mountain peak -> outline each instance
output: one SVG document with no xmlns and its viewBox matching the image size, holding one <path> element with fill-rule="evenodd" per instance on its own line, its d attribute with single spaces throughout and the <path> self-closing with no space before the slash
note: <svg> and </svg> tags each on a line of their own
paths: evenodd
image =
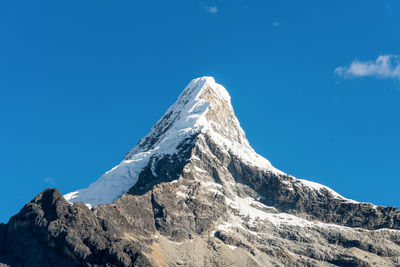
<svg viewBox="0 0 400 267">
<path fill-rule="evenodd" d="M 211 100 L 207 98 L 208 93 L 212 92 L 213 97 L 219 101 L 230 102 L 230 96 L 226 89 L 221 85 L 215 82 L 214 78 L 210 76 L 204 76 L 197 78 L 193 79 L 186 87 L 181 94 L 178 99 L 178 101 L 184 101 L 190 99 L 196 99 Z"/>
<path fill-rule="evenodd" d="M 283 173 L 271 166 L 269 161 L 256 153 L 249 144 L 232 107 L 229 94 L 223 86 L 215 82 L 214 77 L 201 77 L 192 80 L 186 87 L 175 102 L 152 128 L 148 134 L 140 140 L 136 146 L 126 155 L 121 163 L 106 173 L 86 189 L 82 189 L 65 195 L 66 199 L 71 202 L 81 201 L 88 204 L 89 206 L 112 202 L 126 192 L 135 185 L 141 173 L 152 157 L 167 155 L 178 155 L 178 149 L 182 144 L 200 136 L 206 136 L 223 149 L 232 153 L 249 164 L 254 165 L 260 168 L 278 173 Z"/>
<path fill-rule="evenodd" d="M 192 81 L 165 114 L 126 156 L 119 165 L 106 173 L 88 187 L 65 195 L 65 199 L 74 204 L 67 203 L 56 189 L 48 189 L 30 202 L 6 225 L 0 224 L 0 263 L 5 262 L 11 265 L 38 266 L 58 265 L 75 266 L 160 266 L 211 266 L 264 266 L 277 265 L 300 266 L 339 265 L 344 266 L 396 265 L 400 251 L 400 212 L 394 207 L 380 207 L 365 203 L 360 203 L 346 199 L 324 186 L 288 175 L 274 168 L 270 163 L 251 148 L 235 115 L 227 91 L 210 77 L 202 77 Z M 78 200 L 95 207 L 90 210 Z"/>
<path fill-rule="evenodd" d="M 171 106 L 157 123 L 153 126 L 148 135 L 141 139 L 137 145 L 125 156 L 125 160 L 130 160 L 136 155 L 142 151 L 147 151 L 155 149 L 163 148 L 165 154 L 173 154 L 181 141 L 189 136 L 200 134 L 207 134 L 220 144 L 231 147 L 244 146 L 249 149 L 251 148 L 241 127 L 232 107 L 229 94 L 223 86 L 215 82 L 214 77 L 200 77 L 192 80 L 186 87 L 180 95 L 175 103 Z"/>
<path fill-rule="evenodd" d="M 347 200 L 332 190 L 322 185 L 305 180 L 300 180 L 286 174 L 272 166 L 268 160 L 256 153 L 249 143 L 234 112 L 227 90 L 211 77 L 201 77 L 192 80 L 186 87 L 175 102 L 152 128 L 124 158 L 121 163 L 107 172 L 87 188 L 72 192 L 63 196 L 71 203 L 78 201 L 86 203 L 89 207 L 112 202 L 131 190 L 140 181 L 141 189 L 148 188 L 159 182 L 163 182 L 178 179 L 187 163 L 193 160 L 191 152 L 196 146 L 206 150 L 208 154 L 212 154 L 208 145 L 216 146 L 221 153 L 237 159 L 241 163 L 261 171 L 283 176 L 287 176 L 289 180 L 315 191 L 328 191 L 337 198 Z M 161 163 L 174 171 L 165 168 L 158 174 L 156 170 Z"/>
</svg>

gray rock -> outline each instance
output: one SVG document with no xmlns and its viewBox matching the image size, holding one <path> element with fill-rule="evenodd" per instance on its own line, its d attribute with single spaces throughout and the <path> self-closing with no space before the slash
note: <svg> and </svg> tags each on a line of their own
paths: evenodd
<svg viewBox="0 0 400 267">
<path fill-rule="evenodd" d="M 155 154 L 141 171 L 137 183 L 112 204 L 100 205 L 89 209 L 84 203 L 78 202 L 71 204 L 66 201 L 57 189 L 47 189 L 30 202 L 5 225 L 0 223 L 0 265 L 11 266 L 342 266 L 400 266 L 400 213 L 395 207 L 378 207 L 371 204 L 353 202 L 336 195 L 327 189 L 319 190 L 305 185 L 292 176 L 261 167 L 248 160 L 239 157 L 233 148 L 219 144 L 214 137 L 206 132 L 198 132 L 180 142 L 174 154 Z M 242 145 L 247 142 L 228 102 L 217 98 L 213 88 L 208 85 L 200 97 L 210 103 L 206 118 L 219 126 L 215 130 L 221 135 Z M 142 140 L 124 159 L 130 159 L 136 152 L 151 149 L 157 142 L 180 118 L 178 112 L 168 113 L 153 127 L 152 134 Z"/>
</svg>

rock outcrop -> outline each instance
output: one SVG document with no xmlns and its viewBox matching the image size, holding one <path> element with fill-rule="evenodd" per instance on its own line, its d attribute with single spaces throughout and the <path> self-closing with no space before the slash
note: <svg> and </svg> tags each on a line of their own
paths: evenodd
<svg viewBox="0 0 400 267">
<path fill-rule="evenodd" d="M 400 266 L 400 213 L 396 208 L 377 206 L 346 199 L 327 187 L 293 177 L 278 170 L 251 148 L 235 115 L 227 91 L 210 77 L 192 80 L 176 102 L 119 165 L 108 172 L 88 188 L 67 194 L 64 198 L 57 189 L 47 189 L 30 202 L 5 225 L 0 225 L 0 262 L 12 266 L 375 266 Z"/>
</svg>

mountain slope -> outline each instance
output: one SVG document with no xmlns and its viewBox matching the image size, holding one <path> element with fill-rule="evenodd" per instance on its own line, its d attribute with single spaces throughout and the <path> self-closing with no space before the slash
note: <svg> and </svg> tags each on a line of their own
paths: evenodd
<svg viewBox="0 0 400 267">
<path fill-rule="evenodd" d="M 344 198 L 331 189 L 313 182 L 294 178 L 273 167 L 269 161 L 256 153 L 251 147 L 234 113 L 229 94 L 224 87 L 216 83 L 212 77 L 203 77 L 192 80 L 176 101 L 143 139 L 128 153 L 120 164 L 105 174 L 88 188 L 67 194 L 65 198 L 72 203 L 79 201 L 86 203 L 89 207 L 112 202 L 128 191 L 135 194 L 142 193 L 161 182 L 169 182 L 179 178 L 188 170 L 200 171 L 201 175 L 193 176 L 196 181 L 217 182 L 226 190 L 232 191 L 235 184 L 243 184 L 254 190 L 257 198 L 261 198 L 264 204 L 274 206 L 280 210 L 325 221 L 351 226 L 362 226 L 370 228 L 399 227 L 399 215 L 390 209 L 383 209 L 383 216 L 364 216 L 368 214 L 379 214 L 381 210 L 370 204 L 360 203 Z M 192 163 L 201 157 L 200 164 Z M 397 222 L 392 222 L 393 217 L 397 217 Z M 361 214 L 357 218 L 352 214 Z M 212 163 L 204 164 L 205 160 Z"/>
<path fill-rule="evenodd" d="M 232 108 L 228 92 L 209 77 L 194 79 L 185 89 L 176 102 L 155 125 L 151 130 L 125 157 L 123 161 L 87 188 L 67 194 L 64 199 L 56 189 L 46 190 L 28 204 L 6 225 L 0 225 L 0 261 L 18 266 L 83 266 L 267 266 L 276 265 L 305 266 L 333 265 L 346 266 L 369 266 L 375 263 L 381 266 L 395 266 L 400 264 L 400 213 L 396 208 L 375 206 L 367 203 L 360 203 L 344 198 L 327 187 L 308 181 L 295 178 L 273 167 L 268 160 L 257 154 L 250 146 Z"/>
<path fill-rule="evenodd" d="M 183 148 L 191 149 L 193 145 L 187 143 L 195 143 L 198 136 L 211 139 L 216 145 L 233 154 L 242 161 L 259 169 L 266 170 L 279 175 L 285 174 L 273 167 L 270 162 L 258 154 L 251 148 L 241 127 L 234 113 L 229 94 L 224 87 L 216 83 L 212 77 L 203 77 L 192 80 L 179 97 L 176 103 L 168 109 L 164 115 L 144 138 L 128 153 L 120 164 L 104 174 L 99 180 L 92 184 L 86 189 L 82 189 L 65 195 L 66 199 L 72 203 L 81 201 L 91 206 L 113 202 L 130 188 L 136 184 L 145 167 L 151 163 L 152 176 L 156 176 L 153 169 L 160 159 L 179 157 L 184 161 L 188 162 L 191 158 L 183 155 Z M 345 199 L 332 190 L 319 184 L 303 180 L 298 180 L 304 185 L 318 190 L 325 189 L 329 191 L 338 198 Z"/>
<path fill-rule="evenodd" d="M 170 107 L 164 115 L 144 138 L 128 153 L 120 164 L 104 174 L 99 180 L 92 184 L 88 188 L 67 194 L 65 198 L 71 202 L 81 201 L 91 205 L 111 203 L 135 185 L 141 173 L 150 161 L 154 170 L 154 164 L 162 158 L 172 158 L 179 156 L 181 160 L 188 162 L 189 158 L 184 158 L 183 147 L 188 148 L 187 143 L 193 142 L 199 134 L 209 136 L 221 146 L 235 151 L 237 155 L 251 164 L 255 164 L 262 169 L 267 169 L 279 173 L 267 160 L 256 154 L 250 146 L 232 108 L 229 95 L 225 88 L 215 82 L 212 77 L 203 77 L 194 80 L 186 87 L 174 105 Z"/>
</svg>

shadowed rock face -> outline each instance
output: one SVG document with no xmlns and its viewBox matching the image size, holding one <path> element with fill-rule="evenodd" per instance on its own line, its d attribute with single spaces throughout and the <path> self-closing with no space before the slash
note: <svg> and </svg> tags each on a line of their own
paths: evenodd
<svg viewBox="0 0 400 267">
<path fill-rule="evenodd" d="M 5 246 L 8 259 L 12 266 L 103 266 L 103 263 L 110 263 L 127 266 L 131 264 L 140 266 L 148 263 L 142 253 L 138 251 L 142 245 L 134 245 L 134 241 L 122 250 L 122 241 L 115 237 L 120 234 L 118 229 L 108 225 L 102 218 L 98 217 L 82 203 L 71 205 L 64 199 L 57 189 L 48 189 L 39 195 L 25 206 L 17 215 L 11 218 L 6 228 Z"/>
<path fill-rule="evenodd" d="M 386 230 L 374 231 L 319 224 L 306 226 L 285 224 L 275 225 L 262 220 L 253 222 L 248 216 L 240 214 L 240 210 L 227 204 L 227 198 L 232 197 L 229 192 L 218 193 L 221 188 L 212 190 L 202 182 L 192 179 L 190 172 L 174 182 L 160 183 L 144 194 L 138 195 L 125 195 L 111 205 L 101 205 L 90 210 L 84 204 L 79 202 L 72 205 L 65 201 L 56 189 L 47 189 L 28 204 L 2 228 L 1 236 L 4 244 L 0 258 L 1 262 L 14 266 L 165 266 L 228 266 L 268 266 L 282 264 L 292 266 L 314 266 L 330 264 L 341 266 L 370 266 L 374 262 L 382 263 L 378 266 L 394 266 L 400 263 L 400 235 L 398 231 Z M 243 194 L 253 194 L 252 188 L 239 186 L 234 189 Z M 264 211 L 274 216 L 282 214 L 272 208 Z"/>
<path fill-rule="evenodd" d="M 12 266 L 355 266 L 400 266 L 400 230 L 400 213 L 396 208 L 375 206 L 370 204 L 351 201 L 322 186 L 310 186 L 299 180 L 276 169 L 251 149 L 233 112 L 227 93 L 206 78 L 200 87 L 195 84 L 184 91 L 178 101 L 143 140 L 125 157 L 126 161 L 105 176 L 106 186 L 112 187 L 113 178 L 133 178 L 125 175 L 137 174 L 137 182 L 113 203 L 95 206 L 91 210 L 83 203 L 78 201 L 72 204 L 66 201 L 57 189 L 47 189 L 30 202 L 6 224 L 0 224 L 0 263 Z M 184 128 L 184 135 L 179 135 L 179 125 L 199 115 L 190 112 L 198 109 L 202 112 L 198 119 L 203 125 L 196 130 Z M 139 171 L 127 168 L 144 158 L 145 162 Z M 162 153 L 155 153 L 164 143 L 169 145 Z M 193 92 L 200 92 L 196 101 L 190 98 Z M 103 192 L 91 191 L 90 197 L 96 197 Z M 172 131 L 178 135 L 174 143 Z M 187 103 L 192 103 L 194 107 L 186 108 Z M 143 153 L 150 156 L 139 158 Z M 94 189 L 103 188 L 104 184 Z"/>
<path fill-rule="evenodd" d="M 248 185 L 262 196 L 264 196 L 262 201 L 265 205 L 272 206 L 283 212 L 286 212 L 310 219 L 329 223 L 333 223 L 351 227 L 362 227 L 368 229 L 378 229 L 383 228 L 396 229 L 400 229 L 400 213 L 397 208 L 377 206 L 367 203 L 357 203 L 344 201 L 336 198 L 326 190 L 315 191 L 301 185 L 293 181 L 290 176 L 279 175 L 269 172 L 262 172 L 257 169 L 242 163 L 232 155 L 232 160 L 227 167 L 233 177 L 238 177 L 241 183 Z M 292 187 L 287 187 L 289 182 Z"/>
<path fill-rule="evenodd" d="M 150 191 L 140 196 L 124 196 L 113 205 L 102 205 L 90 210 L 81 202 L 70 205 L 62 196 L 57 189 L 49 189 L 40 194 L 23 208 L 16 216 L 12 217 L 7 225 L 2 225 L 1 238 L 5 243 L 1 251 L 1 259 L 12 266 L 157 266 L 153 258 L 148 255 L 152 253 L 151 245 L 155 240 L 155 234 L 163 235 L 174 241 L 192 239 L 197 235 L 201 235 L 210 231 L 212 226 L 211 222 L 226 212 L 225 204 L 219 198 L 220 205 L 215 201 L 219 199 L 212 197 L 209 202 L 199 201 L 194 199 L 186 201 L 169 196 L 176 194 L 176 186 L 169 184 L 163 184 L 155 187 Z M 194 185 L 193 192 L 197 190 Z"/>
<path fill-rule="evenodd" d="M 377 206 L 367 203 L 350 202 L 345 199 L 338 199 L 327 190 L 315 190 L 304 186 L 297 180 L 288 175 L 277 174 L 270 171 L 263 170 L 245 163 L 232 153 L 224 151 L 209 138 L 205 136 L 202 140 L 193 139 L 184 143 L 180 148 L 179 156 L 172 157 L 168 156 L 160 159 L 151 160 L 140 175 L 137 184 L 129 190 L 129 194 L 140 194 L 151 189 L 153 185 L 163 182 L 169 182 L 179 177 L 194 153 L 204 161 L 197 164 L 191 163 L 190 168 L 211 170 L 213 182 L 223 185 L 219 174 L 228 171 L 228 176 L 232 177 L 234 182 L 248 186 L 254 191 L 254 195 L 260 197 L 260 202 L 266 205 L 271 206 L 282 212 L 293 214 L 304 218 L 351 227 L 361 227 L 372 230 L 381 228 L 400 229 L 400 213 L 397 208 Z M 208 154 L 203 151 L 204 146 L 208 148 Z M 204 166 L 204 162 L 208 163 Z"/>
</svg>

